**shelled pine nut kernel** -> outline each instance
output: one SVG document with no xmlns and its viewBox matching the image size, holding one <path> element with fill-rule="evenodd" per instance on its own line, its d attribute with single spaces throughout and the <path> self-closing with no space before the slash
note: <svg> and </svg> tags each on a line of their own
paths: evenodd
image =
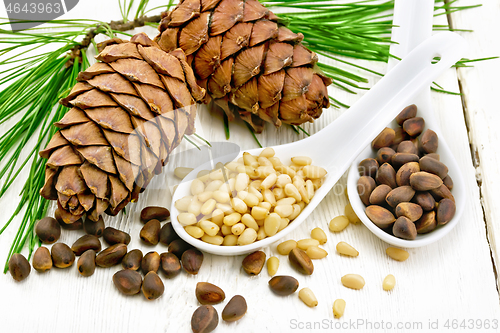
<svg viewBox="0 0 500 333">
<path fill-rule="evenodd" d="M 273 148 L 264 148 L 257 157 L 245 152 L 241 158 L 224 165 L 220 164 L 213 170 L 200 172 L 197 179 L 193 180 L 190 187 L 190 195 L 176 201 L 175 206 L 179 212 L 178 220 L 189 235 L 211 244 L 227 246 L 246 245 L 275 235 L 292 223 L 314 196 L 315 191 L 320 187 L 327 172 L 324 168 L 312 164 L 312 158 L 305 156 L 291 157 L 291 165 L 285 165 L 276 157 Z M 304 249 L 326 243 L 326 236 L 322 230 L 316 230 L 310 239 L 301 241 L 300 247 Z M 319 253 L 320 258 L 325 254 Z M 178 169 L 180 174 L 183 169 Z"/>
</svg>

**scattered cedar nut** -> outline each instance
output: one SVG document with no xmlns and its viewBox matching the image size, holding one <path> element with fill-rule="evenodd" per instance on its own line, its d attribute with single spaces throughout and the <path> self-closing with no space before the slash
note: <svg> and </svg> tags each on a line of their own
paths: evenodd
<svg viewBox="0 0 500 333">
<path fill-rule="evenodd" d="M 240 295 L 234 295 L 224 308 L 221 315 L 223 320 L 229 322 L 236 321 L 242 318 L 245 314 L 247 310 L 247 305 L 246 301 L 244 297 Z"/>
<path fill-rule="evenodd" d="M 51 269 L 53 265 L 52 260 L 50 253 L 50 252 L 46 247 L 42 246 L 40 246 L 35 252 L 33 256 L 32 263 L 33 267 L 36 271 L 41 273 Z"/>
<path fill-rule="evenodd" d="M 392 148 L 388 147 L 383 147 L 378 150 L 377 153 L 376 159 L 379 165 L 380 166 L 391 161 L 392 156 L 396 153 Z"/>
<path fill-rule="evenodd" d="M 147 274 L 148 272 L 152 271 L 156 273 L 158 270 L 160 266 L 160 256 L 157 252 L 153 251 L 151 251 L 144 255 L 144 256 L 141 261 L 141 269 L 143 273 L 143 274 Z"/>
<path fill-rule="evenodd" d="M 100 216 L 98 221 L 96 222 L 93 221 L 87 218 L 83 224 L 84 231 L 88 234 L 93 235 L 99 238 L 100 237 L 102 236 L 105 226 L 102 216 Z"/>
<path fill-rule="evenodd" d="M 385 184 L 380 184 L 382 185 L 379 185 L 374 189 L 370 195 L 369 199 L 369 203 L 373 205 L 381 205 L 385 203 L 385 199 L 388 194 L 392 191 L 391 187 Z"/>
<path fill-rule="evenodd" d="M 420 219 L 415 222 L 415 226 L 418 234 L 424 234 L 432 231 L 436 228 L 437 224 L 437 222 L 435 216 L 435 211 L 429 211 L 424 213 Z"/>
<path fill-rule="evenodd" d="M 217 327 L 219 319 L 216 309 L 211 305 L 202 305 L 195 310 L 192 316 L 191 321 L 191 326 L 193 333 L 208 333 L 213 331 Z"/>
<path fill-rule="evenodd" d="M 428 172 L 436 175 L 443 179 L 447 176 L 448 172 L 448 167 L 444 164 L 441 162 L 437 160 L 432 158 L 433 157 L 423 156 L 419 161 L 420 170 Z"/>
<path fill-rule="evenodd" d="M 181 265 L 180 261 L 175 254 L 169 252 L 165 252 L 160 255 L 160 266 L 167 278 L 172 278 L 178 275 L 181 271 Z"/>
<path fill-rule="evenodd" d="M 96 262 L 97 266 L 106 268 L 116 265 L 121 262 L 122 258 L 126 255 L 127 251 L 127 245 L 120 243 L 118 243 L 107 248 L 100 252 L 96 257 Z"/>
<path fill-rule="evenodd" d="M 393 226 L 393 233 L 395 236 L 403 239 L 412 240 L 416 238 L 417 232 L 416 228 L 414 223 L 407 218 L 403 216 L 400 216 L 395 222 Z"/>
<path fill-rule="evenodd" d="M 362 176 L 358 179 L 357 186 L 357 191 L 360 198 L 365 205 L 369 205 L 369 199 L 371 192 L 375 189 L 376 185 L 375 181 L 372 177 L 366 176 Z"/>
<path fill-rule="evenodd" d="M 394 141 L 395 135 L 395 131 L 391 128 L 386 127 L 372 142 L 372 148 L 377 150 L 383 147 L 388 147 L 392 145 Z"/>
<path fill-rule="evenodd" d="M 70 249 L 75 253 L 76 257 L 81 255 L 86 251 L 90 249 L 92 249 L 98 253 L 101 249 L 101 244 L 99 240 L 96 236 L 90 235 L 86 234 L 88 235 L 84 235 L 75 241 Z"/>
<path fill-rule="evenodd" d="M 167 219 L 170 215 L 170 213 L 168 209 L 163 207 L 153 206 L 143 208 L 140 215 L 140 220 L 144 223 L 146 223 L 153 219 L 155 219 L 159 221 L 163 221 Z"/>
<path fill-rule="evenodd" d="M 413 137 L 419 135 L 423 130 L 425 126 L 425 122 L 423 118 L 421 117 L 414 117 L 408 119 L 404 121 L 402 126 L 406 133 Z"/>
<path fill-rule="evenodd" d="M 272 291 L 276 294 L 282 296 L 286 296 L 292 294 L 297 290 L 299 286 L 299 282 L 294 278 L 290 276 L 274 276 L 268 283 Z"/>
<path fill-rule="evenodd" d="M 93 275 L 94 272 L 96 267 L 95 262 L 96 253 L 97 252 L 92 249 L 88 249 L 90 250 L 85 251 L 80 257 L 77 262 L 77 267 L 78 271 L 82 276 L 87 277 Z"/>
<path fill-rule="evenodd" d="M 51 217 L 45 217 L 38 221 L 35 227 L 35 232 L 41 242 L 47 244 L 51 244 L 55 242 L 59 239 L 61 232 L 61 227 L 57 221 L 57 220 Z"/>
<path fill-rule="evenodd" d="M 261 271 L 265 263 L 266 259 L 266 255 L 264 252 L 260 251 L 256 251 L 248 255 L 244 258 L 242 262 L 242 266 L 246 273 L 250 275 L 258 275 Z"/>
<path fill-rule="evenodd" d="M 433 131 L 429 129 L 428 129 L 421 135 L 420 140 L 420 144 L 419 146 L 420 150 L 427 154 L 434 153 L 437 151 L 438 145 L 438 138 L 437 134 Z"/>
<path fill-rule="evenodd" d="M 375 177 L 377 171 L 379 166 L 378 162 L 374 159 L 372 158 L 368 158 L 363 160 L 359 163 L 358 169 L 360 176 L 366 176 Z"/>
<path fill-rule="evenodd" d="M 160 223 L 157 219 L 152 219 L 147 222 L 142 228 L 140 232 L 140 236 L 141 240 L 150 245 L 154 245 L 158 244 L 159 240 L 159 234 L 161 227 Z"/>
<path fill-rule="evenodd" d="M 179 239 L 179 237 L 174 230 L 174 229 L 171 223 L 167 221 L 160 230 L 159 237 L 159 242 L 164 245 L 168 246 L 171 242 L 177 239 Z"/>
<path fill-rule="evenodd" d="M 141 274 L 134 270 L 130 270 L 121 270 L 117 272 L 113 276 L 113 282 L 115 286 L 119 291 L 125 295 L 134 295 L 140 292 L 142 283 L 142 278 Z"/>
<path fill-rule="evenodd" d="M 436 211 L 436 216 L 437 224 L 439 225 L 443 225 L 447 223 L 454 217 L 456 210 L 455 202 L 449 199 L 444 199 L 440 200 Z"/>
<path fill-rule="evenodd" d="M 426 192 L 416 192 L 416 193 L 413 198 L 412 201 L 419 205 L 425 211 L 430 211 L 434 209 L 435 207 L 435 200 L 431 194 L 429 192 L 425 191 Z"/>
<path fill-rule="evenodd" d="M 124 244 L 128 245 L 130 242 L 131 238 L 129 234 L 120 230 L 116 229 L 112 227 L 106 227 L 103 232 L 103 237 L 106 242 L 110 245 L 120 244 Z"/>
<path fill-rule="evenodd" d="M 400 125 L 400 126 L 408 119 L 416 117 L 417 112 L 417 108 L 415 104 L 413 104 L 406 107 L 397 115 L 395 119 L 398 125 Z"/>
<path fill-rule="evenodd" d="M 410 185 L 410 177 L 413 173 L 418 172 L 420 171 L 420 167 L 418 162 L 410 162 L 405 164 L 400 167 L 396 174 L 396 182 L 398 186 L 401 186 Z"/>
<path fill-rule="evenodd" d="M 63 243 L 57 243 L 52 246 L 51 251 L 51 255 L 54 266 L 58 268 L 65 268 L 70 266 L 74 263 L 75 259 L 75 255 L 69 246 Z"/>
<path fill-rule="evenodd" d="M 403 216 L 407 217 L 410 221 L 414 222 L 418 220 L 422 215 L 423 211 L 422 207 L 417 204 L 409 202 L 402 202 L 397 205 L 395 209 L 395 213 L 397 217 Z"/>
<path fill-rule="evenodd" d="M 404 140 L 406 141 L 403 141 L 399 144 L 397 149 L 397 153 L 405 153 L 418 155 L 418 150 L 415 146 L 414 143 L 409 140 Z"/>
<path fill-rule="evenodd" d="M 198 282 L 195 291 L 196 297 L 200 304 L 204 305 L 208 304 L 212 305 L 220 303 L 225 300 L 225 294 L 223 290 L 219 287 L 213 284 L 206 282 Z"/>
<path fill-rule="evenodd" d="M 168 246 L 168 252 L 170 252 L 177 256 L 179 258 L 181 258 L 184 252 L 192 247 L 190 244 L 179 238 L 171 242 Z"/>
<path fill-rule="evenodd" d="M 130 251 L 123 257 L 121 264 L 124 269 L 138 270 L 141 266 L 141 264 L 143 256 L 142 251 L 138 249 L 135 249 Z"/>
<path fill-rule="evenodd" d="M 369 219 L 380 228 L 384 229 L 392 225 L 396 220 L 393 214 L 388 210 L 380 206 L 376 205 L 372 205 L 365 208 L 365 212 Z"/>
<path fill-rule="evenodd" d="M 189 274 L 195 275 L 198 274 L 199 270 L 200 269 L 203 262 L 204 256 L 202 252 L 195 248 L 192 248 L 187 250 L 182 254 L 181 259 L 183 269 Z"/>
<path fill-rule="evenodd" d="M 13 279 L 19 282 L 25 279 L 30 273 L 31 267 L 27 259 L 20 253 L 16 253 L 11 256 L 8 263 L 9 271 Z"/>
<path fill-rule="evenodd" d="M 379 168 L 377 172 L 376 179 L 377 183 L 380 184 L 385 184 L 393 188 L 397 187 L 396 180 L 396 173 L 394 169 L 391 164 L 387 163 L 383 163 Z"/>
<path fill-rule="evenodd" d="M 443 184 L 442 180 L 439 176 L 423 171 L 413 173 L 410 177 L 410 184 L 413 189 L 417 191 L 426 191 L 438 188 Z"/>
<path fill-rule="evenodd" d="M 397 153 L 392 156 L 391 161 L 393 168 L 398 169 L 402 166 L 407 163 L 414 162 L 418 162 L 419 160 L 419 156 L 415 154 L 405 153 Z"/>
<path fill-rule="evenodd" d="M 149 271 L 145 276 L 141 288 L 144 296 L 149 300 L 153 300 L 159 298 L 164 292 L 164 285 L 161 279 L 157 274 L 157 273 L 153 271 Z"/>
<path fill-rule="evenodd" d="M 298 248 L 295 248 L 290 251 L 289 256 L 289 260 L 292 266 L 293 267 L 299 272 L 306 275 L 310 275 L 312 274 L 314 270 L 314 266 L 311 259 L 309 257 L 306 252 Z"/>
<path fill-rule="evenodd" d="M 414 196 L 415 192 L 411 186 L 399 186 L 389 192 L 386 197 L 386 201 L 390 206 L 394 208 L 395 207 L 402 202 L 409 202 L 412 198 Z"/>
</svg>

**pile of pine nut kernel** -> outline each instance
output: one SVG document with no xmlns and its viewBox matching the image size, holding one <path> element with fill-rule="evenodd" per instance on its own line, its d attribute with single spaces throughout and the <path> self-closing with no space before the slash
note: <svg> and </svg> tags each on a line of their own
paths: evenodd
<svg viewBox="0 0 500 333">
<path fill-rule="evenodd" d="M 175 206 L 179 212 L 177 219 L 188 234 L 207 243 L 226 246 L 247 245 L 259 240 L 273 236 L 288 226 L 301 212 L 313 197 L 315 192 L 322 184 L 327 171 L 321 167 L 312 165 L 311 158 L 304 156 L 291 157 L 291 165 L 285 165 L 276 157 L 273 148 L 264 148 L 257 157 L 246 152 L 236 161 L 218 165 L 214 170 L 200 173 L 193 181 L 190 188 L 191 194 L 176 201 Z"/>
</svg>

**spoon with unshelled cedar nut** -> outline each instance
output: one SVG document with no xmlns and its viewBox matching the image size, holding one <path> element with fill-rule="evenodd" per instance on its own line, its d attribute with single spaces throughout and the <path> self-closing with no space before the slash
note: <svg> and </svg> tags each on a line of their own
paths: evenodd
<svg viewBox="0 0 500 333">
<path fill-rule="evenodd" d="M 431 102 L 430 85 L 421 89 L 418 95 L 408 100 L 406 105 L 416 104 L 417 116 L 423 118 L 425 122 L 424 130 L 431 129 L 437 134 L 439 144 L 436 152 L 439 156 L 441 162 L 448 167 L 448 174 L 453 180 L 453 188 L 451 192 L 455 200 L 456 211 L 452 219 L 442 225 L 438 225 L 434 230 L 428 229 L 419 229 L 420 220 L 415 221 L 417 234 L 415 239 L 404 239 L 398 238 L 381 229 L 372 222 L 365 213 L 365 206 L 358 195 L 356 187 L 359 177 L 358 166 L 361 161 L 370 157 L 374 157 L 376 153 L 371 146 L 366 147 L 354 160 L 350 168 L 348 179 L 348 194 L 350 202 L 356 214 L 371 232 L 384 241 L 390 244 L 402 247 L 413 248 L 428 245 L 440 239 L 450 232 L 459 221 L 465 205 L 465 184 L 459 167 L 439 128 L 439 124 L 435 118 Z M 398 57 L 403 58 L 421 43 L 431 38 L 433 22 L 434 6 L 434 0 L 395 0 L 394 25 L 392 33 L 392 40 L 398 43 L 391 44 L 390 53 Z M 391 73 L 397 69 L 397 59 L 390 59 L 388 67 Z M 393 128 L 398 126 L 397 121 L 387 121 L 386 126 Z M 427 215 L 423 214 L 422 219 Z"/>
<path fill-rule="evenodd" d="M 235 157 L 222 156 L 193 170 L 176 189 L 172 199 L 171 220 L 176 233 L 187 242 L 203 251 L 220 255 L 236 255 L 250 253 L 275 242 L 299 226 L 316 207 L 348 168 L 352 161 L 366 146 L 398 113 L 411 100 L 425 87 L 429 86 L 436 77 L 460 59 L 465 46 L 465 40 L 453 32 L 442 32 L 427 40 L 409 54 L 348 110 L 325 128 L 311 136 L 300 141 L 273 147 L 276 157 L 283 161 L 289 161 L 292 156 L 310 156 L 315 165 L 321 166 L 327 170 L 323 185 L 317 189 L 313 197 L 298 216 L 285 228 L 274 235 L 247 245 L 235 246 L 219 246 L 206 243 L 189 235 L 177 219 L 179 212 L 174 205 L 177 200 L 189 195 L 191 182 L 201 170 L 212 170 L 218 162 L 227 163 Z M 254 155 L 259 155 L 261 148 L 248 151 Z M 431 59 L 440 54 L 440 61 L 433 64 Z"/>
</svg>

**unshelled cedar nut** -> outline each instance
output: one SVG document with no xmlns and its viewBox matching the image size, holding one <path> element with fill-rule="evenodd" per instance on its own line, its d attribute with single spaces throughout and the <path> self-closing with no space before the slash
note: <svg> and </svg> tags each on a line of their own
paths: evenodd
<svg viewBox="0 0 500 333">
<path fill-rule="evenodd" d="M 77 267 L 78 271 L 82 276 L 87 277 L 93 275 L 96 266 L 95 261 L 96 253 L 93 249 L 89 249 L 82 254 L 81 255 L 77 262 Z"/>
<path fill-rule="evenodd" d="M 57 221 L 57 220 L 51 217 L 45 217 L 38 221 L 35 227 L 35 232 L 41 242 L 47 244 L 51 244 L 55 242 L 59 239 L 61 232 L 61 227 Z"/>
<path fill-rule="evenodd" d="M 403 216 L 400 216 L 395 222 L 393 226 L 393 233 L 395 236 L 403 239 L 412 240 L 416 238 L 417 232 L 415 224 L 407 218 Z"/>
<path fill-rule="evenodd" d="M 121 264 L 122 262 L 122 267 L 125 269 L 137 270 L 141 268 L 141 264 L 143 257 L 142 251 L 138 249 L 134 249 L 127 253 L 123 258 Z"/>
<path fill-rule="evenodd" d="M 25 279 L 30 273 L 31 267 L 27 259 L 21 254 L 16 253 L 11 256 L 8 263 L 9 271 L 13 279 L 19 282 Z"/>
<path fill-rule="evenodd" d="M 69 247 L 69 246 L 63 243 L 57 243 L 52 246 L 51 251 L 51 255 L 54 266 L 58 268 L 65 268 L 70 266 L 74 264 L 75 259 L 75 255 L 73 251 Z"/>
<path fill-rule="evenodd" d="M 309 257 L 306 252 L 298 248 L 294 248 L 289 254 L 289 260 L 292 266 L 299 272 L 306 275 L 310 275 L 312 274 L 314 270 L 314 266 L 311 259 Z"/>
<path fill-rule="evenodd" d="M 181 258 L 183 253 L 187 250 L 193 247 L 188 243 L 181 239 L 177 239 L 173 241 L 168 245 L 168 252 L 175 254 L 178 258 Z"/>
<path fill-rule="evenodd" d="M 415 154 L 405 153 L 397 153 L 392 156 L 391 161 L 392 166 L 396 169 L 398 169 L 402 166 L 407 163 L 414 162 L 418 162 L 419 160 L 419 156 Z"/>
<path fill-rule="evenodd" d="M 208 304 L 212 305 L 217 304 L 225 300 L 225 294 L 223 290 L 219 287 L 213 284 L 206 282 L 198 282 L 196 286 L 196 290 L 195 291 L 196 297 L 200 304 Z"/>
<path fill-rule="evenodd" d="M 451 192 L 446 185 L 443 184 L 438 187 L 431 190 L 430 189 L 430 193 L 436 201 L 440 201 L 442 199 L 449 199 L 453 201 L 454 202 L 455 201 L 454 197 Z"/>
<path fill-rule="evenodd" d="M 53 265 L 51 256 L 50 252 L 46 247 L 42 246 L 35 251 L 35 252 L 33 256 L 32 263 L 34 269 L 39 272 L 44 272 L 51 269 Z"/>
<path fill-rule="evenodd" d="M 227 304 L 224 308 L 221 315 L 223 320 L 229 322 L 236 321 L 242 318 L 245 314 L 247 310 L 247 305 L 246 301 L 244 297 L 240 295 L 235 295 Z"/>
<path fill-rule="evenodd" d="M 106 242 L 110 245 L 121 244 L 119 243 L 128 245 L 130 242 L 131 238 L 129 234 L 120 230 L 110 227 L 106 227 L 103 232 L 103 237 Z"/>
<path fill-rule="evenodd" d="M 428 192 L 416 192 L 416 193 L 413 198 L 412 201 L 420 206 L 421 206 L 424 211 L 430 211 L 434 209 L 435 207 L 435 200 L 432 195 Z"/>
<path fill-rule="evenodd" d="M 437 151 L 438 145 L 438 138 L 437 134 L 433 131 L 429 129 L 428 129 L 421 135 L 420 140 L 420 148 L 423 152 L 428 154 L 430 153 L 434 153 Z"/>
<path fill-rule="evenodd" d="M 372 177 L 366 176 L 362 176 L 358 179 L 357 186 L 357 191 L 360 198 L 365 205 L 369 205 L 369 199 L 371 192 L 375 189 L 376 185 L 375 181 Z"/>
<path fill-rule="evenodd" d="M 297 290 L 299 286 L 299 282 L 294 278 L 290 276 L 274 276 L 268 283 L 271 290 L 276 294 L 282 296 L 286 296 L 292 294 Z"/>
<path fill-rule="evenodd" d="M 153 251 L 151 251 L 144 255 L 144 256 L 141 261 L 141 269 L 144 275 L 151 271 L 156 272 L 157 272 L 160 266 L 160 256 L 157 252 Z"/>
<path fill-rule="evenodd" d="M 425 126 L 425 122 L 423 118 L 419 117 L 414 117 L 404 121 L 402 125 L 403 129 L 411 136 L 416 136 L 420 134 L 423 130 Z"/>
<path fill-rule="evenodd" d="M 382 185 L 379 185 L 374 189 L 370 195 L 369 199 L 369 203 L 373 205 L 380 205 L 385 204 L 385 199 L 388 194 L 392 191 L 391 187 L 385 184 L 380 184 Z"/>
<path fill-rule="evenodd" d="M 208 333 L 213 331 L 217 327 L 219 319 L 216 309 L 211 305 L 202 305 L 195 310 L 192 316 L 191 321 L 191 326 L 193 333 Z"/>
<path fill-rule="evenodd" d="M 392 190 L 387 194 L 386 198 L 386 202 L 392 207 L 396 207 L 399 203 L 404 202 L 409 202 L 412 198 L 414 196 L 415 192 L 411 186 L 401 186 Z"/>
<path fill-rule="evenodd" d="M 83 224 L 84 231 L 88 234 L 93 235 L 97 237 L 101 237 L 105 228 L 104 220 L 103 219 L 101 215 L 99 219 L 97 222 L 95 222 L 87 218 Z"/>
<path fill-rule="evenodd" d="M 140 292 L 142 283 L 142 278 L 141 274 L 134 270 L 130 270 L 121 270 L 117 272 L 113 275 L 113 282 L 116 288 L 122 293 L 126 295 L 134 295 Z"/>
<path fill-rule="evenodd" d="M 454 217 L 456 210 L 455 202 L 449 199 L 442 199 L 439 203 L 436 212 L 436 216 L 437 224 L 439 225 L 443 225 L 447 223 Z"/>
<path fill-rule="evenodd" d="M 159 240 L 159 234 L 161 227 L 160 223 L 157 219 L 153 219 L 149 221 L 141 228 L 140 235 L 141 240 L 150 245 L 154 245 L 158 244 Z"/>
<path fill-rule="evenodd" d="M 410 184 L 413 189 L 417 191 L 426 191 L 438 188 L 443 184 L 442 180 L 439 176 L 423 171 L 418 172 L 414 173 L 410 176 Z"/>
<path fill-rule="evenodd" d="M 386 127 L 372 142 L 372 148 L 375 149 L 379 149 L 383 147 L 388 147 L 392 145 L 394 141 L 395 135 L 395 131 L 391 128 Z"/>
<path fill-rule="evenodd" d="M 250 275 L 258 275 L 261 271 L 265 263 L 266 259 L 266 255 L 264 252 L 260 251 L 256 251 L 248 255 L 244 258 L 242 262 L 242 266 L 245 272 Z"/>
<path fill-rule="evenodd" d="M 415 146 L 414 143 L 409 140 L 404 140 L 406 141 L 403 141 L 399 144 L 397 149 L 397 153 L 406 153 L 418 155 L 418 150 Z"/>
<path fill-rule="evenodd" d="M 380 228 L 384 229 L 392 225 L 396 220 L 393 214 L 388 210 L 380 206 L 376 205 L 372 205 L 365 208 L 365 212 L 369 219 Z"/>
<path fill-rule="evenodd" d="M 375 177 L 377 171 L 379 166 L 378 162 L 374 159 L 372 158 L 368 158 L 363 160 L 359 163 L 358 169 L 360 176 L 366 176 Z"/>
<path fill-rule="evenodd" d="M 144 297 L 149 300 L 153 300 L 159 298 L 164 292 L 164 285 L 161 279 L 157 274 L 157 273 L 153 271 L 149 271 L 145 276 L 141 287 Z"/>
<path fill-rule="evenodd" d="M 170 215 L 170 213 L 168 209 L 163 207 L 153 206 L 148 206 L 150 207 L 145 207 L 141 212 L 140 216 L 140 220 L 144 223 L 146 223 L 151 220 L 155 219 L 159 221 L 163 221 L 167 219 Z"/>
<path fill-rule="evenodd" d="M 448 172 L 448 167 L 443 163 L 437 160 L 427 156 L 423 156 L 419 161 L 420 170 L 428 172 L 436 175 L 443 179 L 447 176 Z"/>
<path fill-rule="evenodd" d="M 385 163 L 389 163 L 391 160 L 392 156 L 396 153 L 392 148 L 388 147 L 382 147 L 384 148 L 380 148 L 377 152 L 376 159 L 379 165 L 380 166 L 384 164 Z"/>
<path fill-rule="evenodd" d="M 86 234 L 88 235 L 84 235 L 75 241 L 70 249 L 75 253 L 76 257 L 81 255 L 86 251 L 90 249 L 92 249 L 98 253 L 101 249 L 101 244 L 99 240 L 96 236 L 90 235 Z"/>
<path fill-rule="evenodd" d="M 127 251 L 127 245 L 120 243 L 118 243 L 107 248 L 100 252 L 96 257 L 96 262 L 97 266 L 106 268 L 107 267 L 111 267 L 121 262 L 122 258 L 126 255 Z"/>
<path fill-rule="evenodd" d="M 401 166 L 398 170 L 396 174 L 396 182 L 398 186 L 401 186 L 410 185 L 410 177 L 412 174 L 420 171 L 420 167 L 418 162 L 410 162 Z"/>
<path fill-rule="evenodd" d="M 377 183 L 380 184 L 385 184 L 393 188 L 397 187 L 396 180 L 396 172 L 392 166 L 388 163 L 383 163 L 379 168 L 377 172 L 376 179 Z"/>
<path fill-rule="evenodd" d="M 395 119 L 398 125 L 400 125 L 400 126 L 408 119 L 416 117 L 417 112 L 417 108 L 415 104 L 413 104 L 406 107 L 397 115 Z"/>
<path fill-rule="evenodd" d="M 168 246 L 171 242 L 177 239 L 179 239 L 179 237 L 174 230 L 172 225 L 170 222 L 166 222 L 160 230 L 159 238 L 159 242 L 164 245 Z"/>
<path fill-rule="evenodd" d="M 403 202 L 401 203 L 400 203 L 396 206 L 395 213 L 397 217 L 404 216 L 406 217 L 413 222 L 417 221 L 422 216 L 423 212 L 423 211 L 422 207 L 417 204 L 409 202 Z"/>
<path fill-rule="evenodd" d="M 183 269 L 189 274 L 195 275 L 198 274 L 199 270 L 200 269 L 203 262 L 204 256 L 202 252 L 195 248 L 192 248 L 187 250 L 182 254 L 181 259 Z"/>
<path fill-rule="evenodd" d="M 401 127 L 398 127 L 394 129 L 395 133 L 395 137 L 394 138 L 392 147 L 397 147 L 394 149 L 399 149 L 399 145 L 404 141 L 408 140 L 409 136 Z"/>
<path fill-rule="evenodd" d="M 437 224 L 437 222 L 435 216 L 435 211 L 429 211 L 424 213 L 420 219 L 415 222 L 415 226 L 418 234 L 424 234 L 432 231 L 436 228 Z"/>
<path fill-rule="evenodd" d="M 448 175 L 444 178 L 443 177 L 443 182 L 446 187 L 451 191 L 453 188 L 453 182 L 452 178 Z"/>
<path fill-rule="evenodd" d="M 178 275 L 181 271 L 181 264 L 179 259 L 175 254 L 168 252 L 160 254 L 160 265 L 161 269 L 167 278 L 172 278 Z"/>
</svg>

